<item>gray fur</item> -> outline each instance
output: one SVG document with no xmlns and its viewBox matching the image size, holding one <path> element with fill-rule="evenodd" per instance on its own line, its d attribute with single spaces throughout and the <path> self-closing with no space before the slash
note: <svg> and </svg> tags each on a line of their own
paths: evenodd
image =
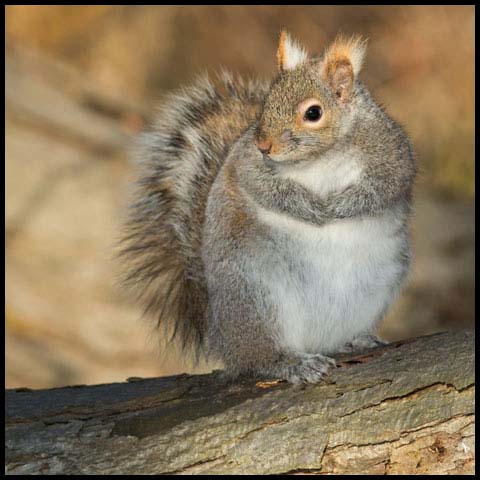
<svg viewBox="0 0 480 480">
<path fill-rule="evenodd" d="M 193 85 L 169 96 L 165 101 L 153 127 L 139 139 L 140 177 L 136 185 L 135 200 L 131 206 L 122 241 L 121 259 L 126 265 L 124 279 L 125 286 L 132 290 L 144 306 L 145 314 L 154 318 L 163 335 L 178 339 L 185 351 L 193 351 L 197 358 L 202 352 L 208 298 L 200 252 L 203 223 L 208 192 L 231 144 L 255 118 L 269 86 L 263 82 L 242 80 L 224 72 L 211 79 L 205 76 L 197 79 Z M 214 130 L 208 122 L 217 117 L 229 120 Z"/>
<path fill-rule="evenodd" d="M 238 83 L 223 75 L 219 89 L 207 80 L 171 100 L 155 130 L 145 137 L 146 170 L 140 182 L 138 201 L 134 204 L 124 251 L 132 266 L 128 281 L 139 289 L 148 309 L 157 314 L 160 325 L 170 325 L 180 335 L 183 345 L 223 362 L 230 377 L 242 374 L 279 377 L 294 382 L 318 382 L 334 362 L 326 355 L 360 345 L 375 344 L 371 333 L 397 295 L 410 265 L 409 219 L 411 211 L 411 192 L 416 170 L 412 148 L 403 130 L 376 103 L 356 76 L 348 86 L 348 93 L 340 98 L 320 72 L 327 58 L 309 60 L 288 71 L 282 71 L 270 86 Z M 318 98 L 329 117 L 325 128 L 311 129 L 298 127 L 297 104 L 308 98 Z M 275 155 L 262 155 L 255 145 L 255 139 L 269 137 L 279 146 Z"/>
</svg>

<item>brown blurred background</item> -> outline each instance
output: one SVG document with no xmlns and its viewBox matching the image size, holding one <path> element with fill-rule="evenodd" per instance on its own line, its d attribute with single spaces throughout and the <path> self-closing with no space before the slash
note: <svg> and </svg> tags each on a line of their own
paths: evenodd
<svg viewBox="0 0 480 480">
<path fill-rule="evenodd" d="M 421 171 L 416 189 L 417 202 L 414 229 L 416 261 L 407 288 L 385 321 L 380 333 L 392 340 L 456 328 L 474 328 L 474 6 L 349 7 L 345 6 L 134 7 L 130 6 L 7 6 L 6 15 L 6 386 L 41 388 L 62 385 L 123 381 L 130 376 L 155 376 L 193 370 L 173 352 L 161 353 L 156 338 L 140 320 L 140 311 L 116 286 L 118 268 L 112 255 L 135 167 L 129 154 L 134 136 L 148 125 L 156 105 L 162 105 L 162 94 L 190 81 L 195 73 L 223 67 L 246 74 L 269 77 L 274 74 L 276 45 L 280 29 L 284 26 L 313 52 L 321 52 L 338 32 L 360 33 L 369 38 L 369 52 L 362 76 L 378 100 L 406 127 L 417 150 Z"/>
</svg>

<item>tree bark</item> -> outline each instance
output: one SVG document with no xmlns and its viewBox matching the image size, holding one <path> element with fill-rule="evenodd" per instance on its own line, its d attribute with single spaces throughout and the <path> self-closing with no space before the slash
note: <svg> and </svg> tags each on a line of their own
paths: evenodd
<svg viewBox="0 0 480 480">
<path fill-rule="evenodd" d="M 339 367 L 320 385 L 295 386 L 282 382 L 262 382 L 246 381 L 224 384 L 217 373 L 193 376 L 185 375 L 152 379 L 132 379 L 125 383 L 40 390 L 17 389 L 6 391 L 6 474 L 25 474 L 241 474 L 308 473 L 419 474 L 474 473 L 474 332 L 449 332 L 398 342 L 359 354 L 338 356 Z"/>
</svg>

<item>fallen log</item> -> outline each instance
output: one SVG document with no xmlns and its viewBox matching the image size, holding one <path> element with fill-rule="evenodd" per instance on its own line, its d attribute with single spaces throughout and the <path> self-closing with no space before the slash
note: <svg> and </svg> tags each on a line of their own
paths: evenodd
<svg viewBox="0 0 480 480">
<path fill-rule="evenodd" d="M 359 354 L 338 356 L 339 367 L 320 385 L 295 386 L 282 382 L 263 382 L 245 381 L 228 384 L 221 382 L 218 373 L 193 376 L 187 375 L 150 379 L 132 379 L 125 383 L 40 390 L 17 389 L 6 391 L 6 474 L 261 474 L 286 473 L 440 474 L 474 473 L 474 332 L 449 332 L 398 342 Z"/>
</svg>

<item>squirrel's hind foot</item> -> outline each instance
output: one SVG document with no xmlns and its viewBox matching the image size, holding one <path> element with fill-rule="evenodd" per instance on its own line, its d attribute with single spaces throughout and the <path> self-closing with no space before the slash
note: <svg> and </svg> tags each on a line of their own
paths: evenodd
<svg viewBox="0 0 480 480">
<path fill-rule="evenodd" d="M 338 349 L 337 353 L 350 353 L 365 350 L 382 346 L 388 345 L 388 342 L 375 335 L 370 334 L 366 334 L 358 337 L 347 343 Z"/>
<path fill-rule="evenodd" d="M 292 357 L 279 361 L 265 369 L 263 373 L 268 374 L 269 377 L 274 377 L 295 384 L 309 383 L 313 384 L 319 382 L 327 376 L 331 368 L 336 366 L 335 360 L 329 357 L 319 354 L 300 353 Z"/>
</svg>

